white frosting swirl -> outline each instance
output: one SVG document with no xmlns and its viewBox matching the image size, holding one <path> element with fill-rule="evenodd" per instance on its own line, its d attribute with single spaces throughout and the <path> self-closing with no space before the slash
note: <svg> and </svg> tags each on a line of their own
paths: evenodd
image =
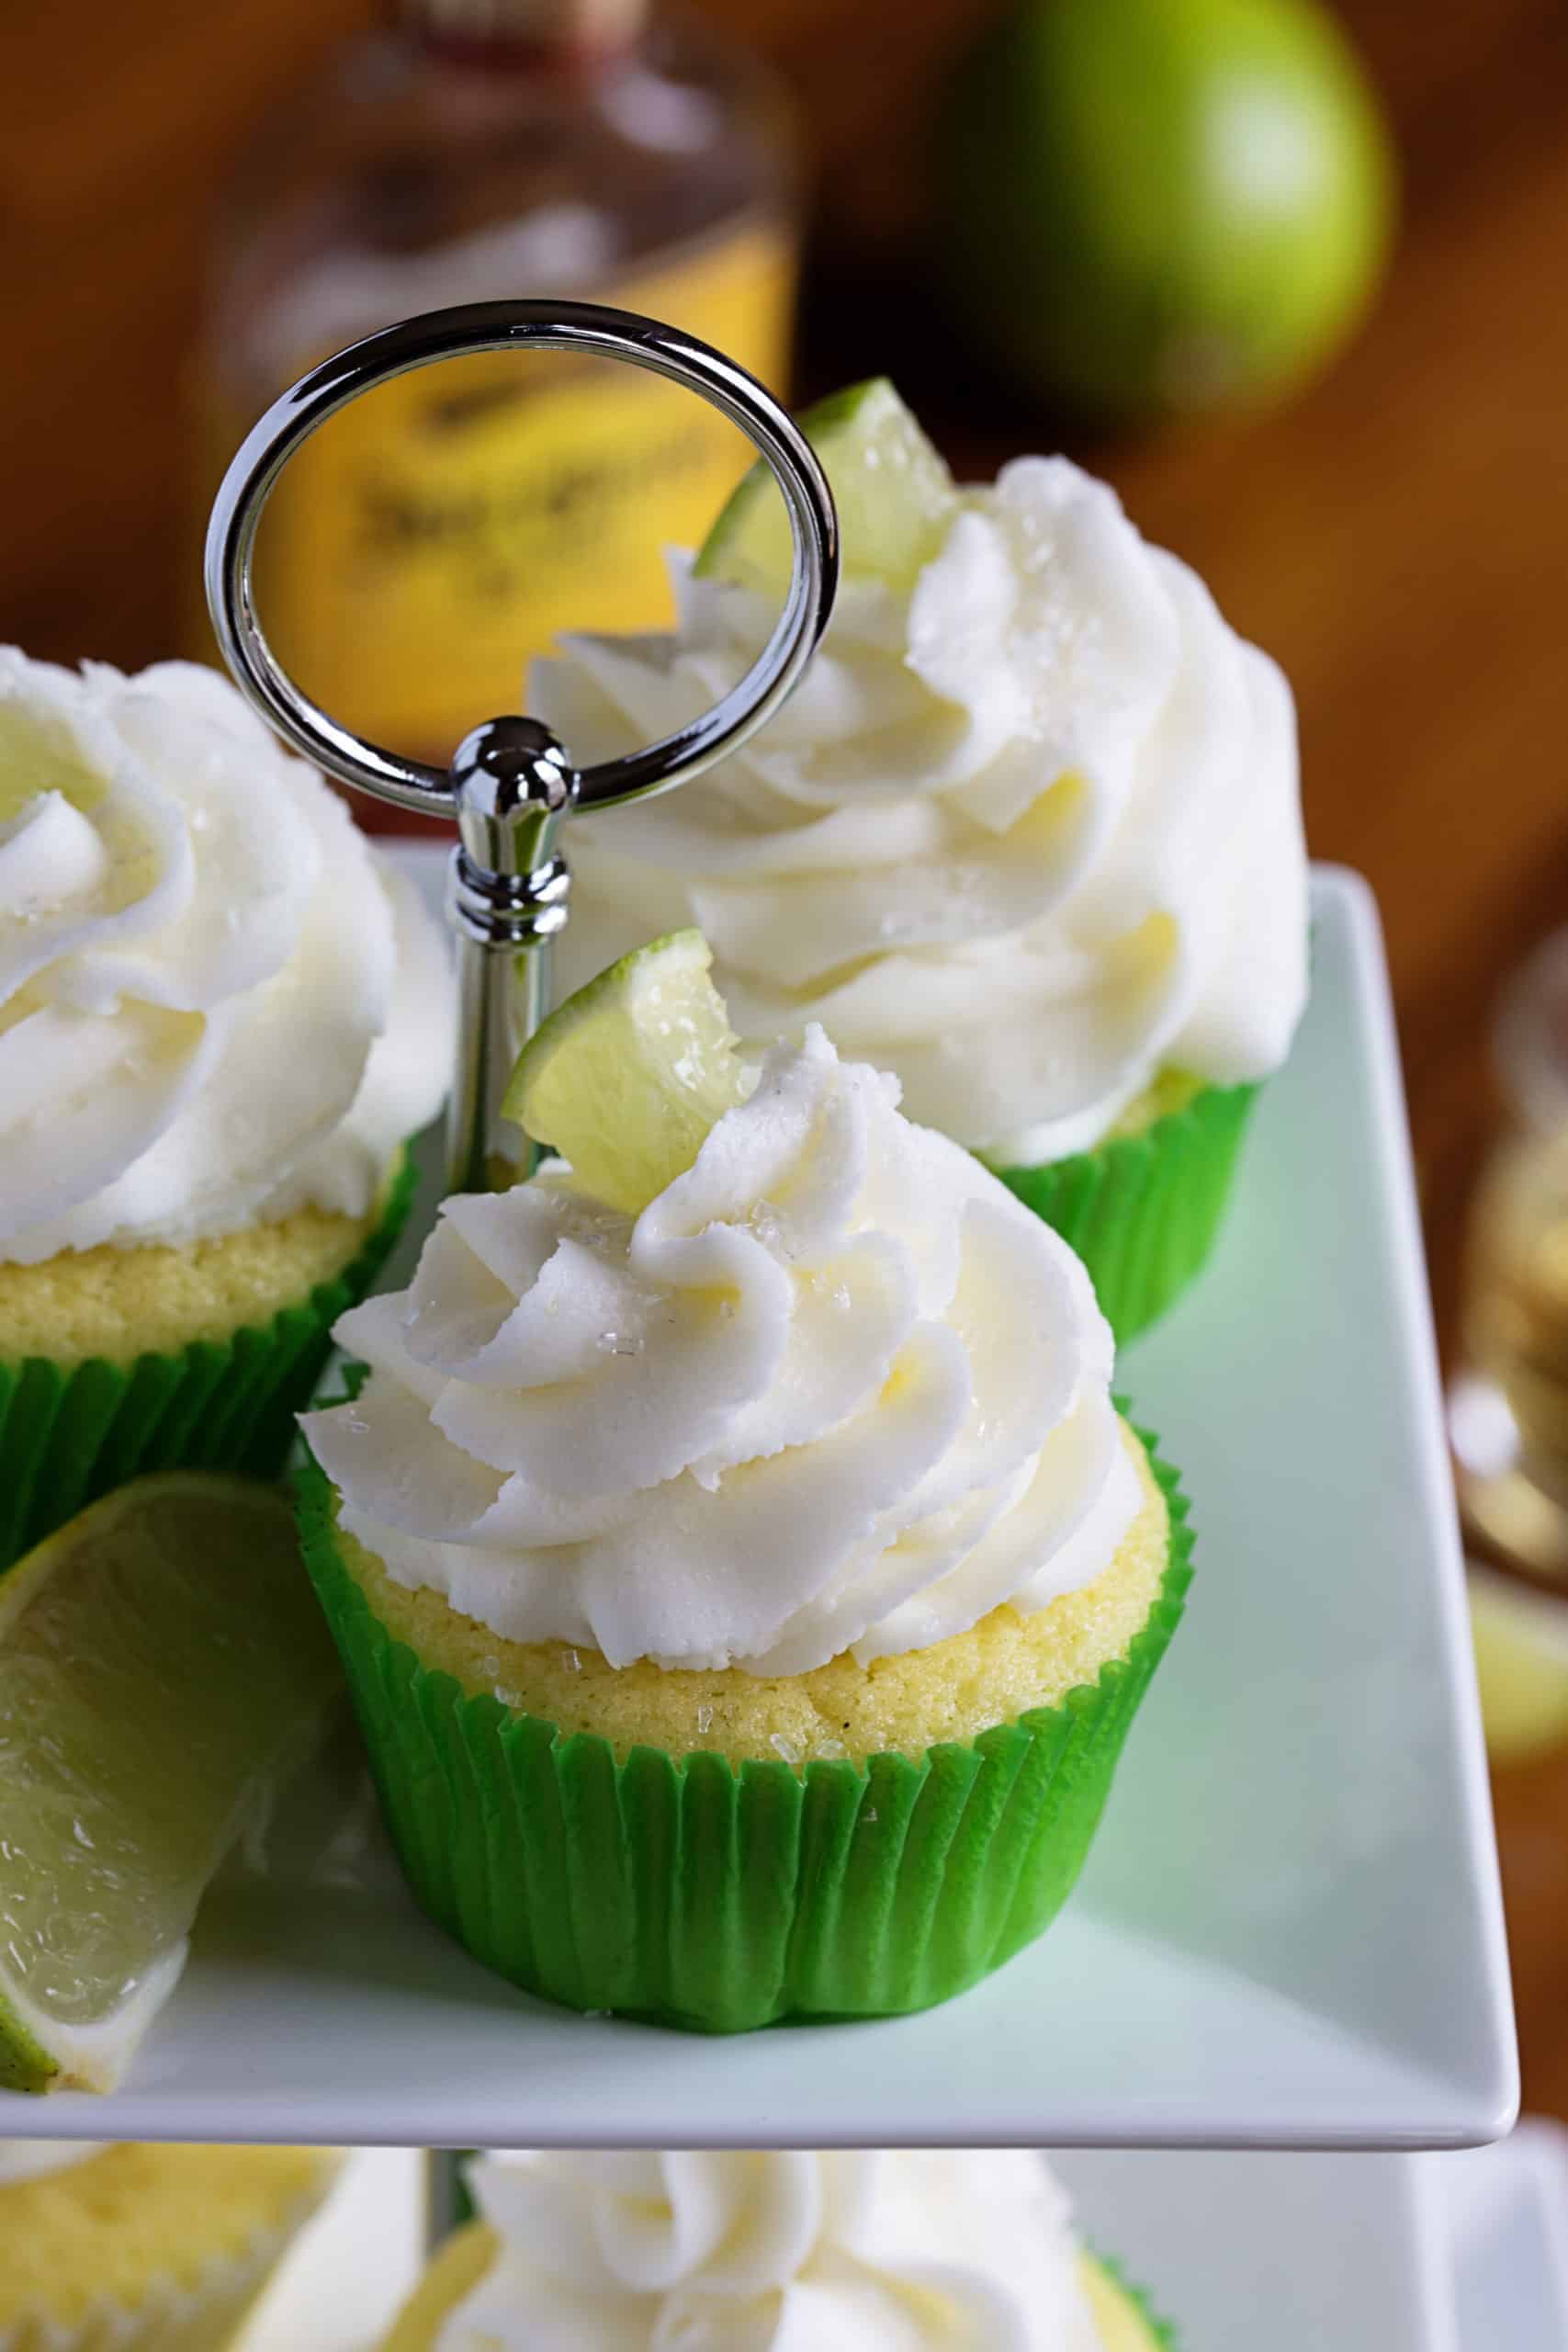
<svg viewBox="0 0 1568 2352">
<path fill-rule="evenodd" d="M 1109 1394 L 1113 1344 L 1080 1261 L 972 1156 L 898 1114 L 897 1081 L 839 1056 L 815 1027 L 803 1046 L 773 1050 L 750 1099 L 717 1120 L 697 1159 L 634 1219 L 589 1198 L 558 1170 L 501 1194 L 448 1200 L 408 1292 L 376 1298 L 341 1318 L 337 1338 L 373 1369 L 356 1402 L 304 1418 L 314 1452 L 344 1497 L 341 1520 L 407 1586 L 429 1586 L 508 1639 L 589 1645 L 617 1667 L 648 1657 L 664 1666 L 801 1673 L 848 1649 L 863 1663 L 959 1634 L 1003 1601 L 1032 1611 L 1105 1568 L 1141 1499 Z"/>
<path fill-rule="evenodd" d="M 1292 698 L 1277 666 L 1234 634 L 1192 571 L 1139 537 L 1111 492 L 1063 458 L 1026 458 L 1005 468 L 994 487 L 964 493 L 940 548 L 906 594 L 864 578 L 845 581 L 822 650 L 789 704 L 743 751 L 682 792 L 595 820 L 574 842 L 575 912 L 558 974 L 563 991 L 653 934 L 695 922 L 714 944 L 716 978 L 743 1039 L 766 1043 L 819 1019 L 842 1050 L 899 1075 L 909 1114 L 1004 1163 L 1036 1164 L 1092 1145 L 1164 1067 L 1224 1084 L 1263 1077 L 1281 1061 L 1305 999 L 1307 911 Z M 681 628 L 673 637 L 572 637 L 532 674 L 529 702 L 586 763 L 679 728 L 736 680 L 773 617 L 756 595 L 676 571 Z"/>
<path fill-rule="evenodd" d="M 108 2143 L 87 2142 L 61 2143 L 0 2140 L 0 2188 L 72 2168 L 100 2153 Z"/>
<path fill-rule="evenodd" d="M 165 663 L 130 679 L 100 664 L 76 674 L 0 647 L 0 1260 L 28 1262 L 100 1244 L 183 1243 L 310 1205 L 355 1216 L 368 1213 L 399 1144 L 435 1114 L 450 1072 L 456 1012 L 444 942 L 406 883 L 371 851 L 344 805 L 310 768 L 287 756 L 233 688 L 203 667 Z"/>
<path fill-rule="evenodd" d="M 1023 2152 L 903 2151 L 818 2153 L 518 2154 L 483 2156 L 473 2170 L 477 2204 L 501 2242 L 497 2261 L 440 2331 L 440 2352 L 1100 2352 L 1100 2339 L 1077 2280 L 1078 2254 L 1064 2194 L 1039 2157 Z"/>
</svg>

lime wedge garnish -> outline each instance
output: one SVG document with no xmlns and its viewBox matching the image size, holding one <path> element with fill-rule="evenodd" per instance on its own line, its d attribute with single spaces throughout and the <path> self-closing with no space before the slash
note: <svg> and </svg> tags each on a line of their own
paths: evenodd
<svg viewBox="0 0 1568 2352">
<path fill-rule="evenodd" d="M 1568 1602 L 1538 1592 L 1500 1572 L 1472 1562 L 1468 1575 L 1472 1629 L 1487 1751 L 1495 1762 L 1517 1761 L 1568 1740 Z"/>
<path fill-rule="evenodd" d="M 805 412 L 798 421 L 829 478 L 839 516 L 841 562 L 846 575 L 873 575 L 904 589 L 936 551 L 958 501 L 949 469 L 888 380 L 875 378 L 831 395 Z M 791 533 L 780 494 L 766 465 L 759 460 L 742 480 L 719 514 L 696 559 L 697 574 L 732 580 L 774 595 L 782 594 L 790 577 Z"/>
<path fill-rule="evenodd" d="M 748 1084 L 722 1000 L 710 978 L 711 950 L 700 931 L 685 928 L 630 953 L 566 1000 L 523 1048 L 504 1097 L 503 1113 L 537 1142 L 563 1155 L 584 1190 L 612 1206 L 634 1216 L 693 1163 L 716 1119 L 744 1098 Z"/>
<path fill-rule="evenodd" d="M 273 1488 L 191 1472 L 150 1477 L 118 1489 L 54 1532 L 0 1580 L 0 2086 L 19 2089 L 112 2088 L 177 1979 L 198 1901 L 225 1853 L 283 1775 L 302 1760 L 339 1680 L 335 1657 L 302 1566 L 288 1501 Z"/>
</svg>

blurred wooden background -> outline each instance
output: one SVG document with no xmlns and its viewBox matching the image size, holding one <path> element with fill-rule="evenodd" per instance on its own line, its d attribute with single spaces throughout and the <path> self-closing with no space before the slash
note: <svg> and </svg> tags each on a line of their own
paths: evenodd
<svg viewBox="0 0 1568 2352">
<path fill-rule="evenodd" d="M 1342 0 L 1393 113 L 1404 156 L 1406 222 L 1382 306 L 1356 345 L 1309 395 L 1272 416 L 1173 433 L 1135 446 L 1066 445 L 1117 482 L 1140 525 L 1198 565 L 1232 620 L 1282 659 L 1301 700 L 1309 830 L 1316 854 L 1359 865 L 1377 887 L 1388 928 L 1440 1321 L 1450 1323 L 1459 1215 L 1490 1118 L 1483 1036 L 1495 982 L 1536 936 L 1568 916 L 1568 666 L 1562 645 L 1568 571 L 1568 15 L 1557 0 Z M 365 0 L 78 0 L 70 9 L 10 0 L 0 10 L 0 288 L 7 327 L 0 390 L 0 635 L 63 659 L 91 653 L 135 665 L 169 648 L 181 448 L 180 364 L 194 318 L 207 199 L 247 124 L 367 8 Z M 919 129 L 927 89 L 986 7 L 978 0 L 703 0 L 776 58 L 799 92 L 820 162 L 816 250 L 800 365 L 803 390 L 889 367 L 966 472 L 1055 438 L 1056 424 L 1010 401 L 947 345 L 920 349 L 905 299 L 919 243 Z M 1498 1789 L 1531 2102 L 1568 2114 L 1568 1758 L 1509 1775 Z"/>
</svg>

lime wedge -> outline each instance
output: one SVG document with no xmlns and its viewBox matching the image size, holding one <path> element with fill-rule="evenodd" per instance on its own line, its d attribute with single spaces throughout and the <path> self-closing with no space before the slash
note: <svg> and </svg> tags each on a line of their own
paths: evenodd
<svg viewBox="0 0 1568 2352">
<path fill-rule="evenodd" d="M 950 471 L 889 381 L 875 378 L 829 396 L 805 412 L 798 421 L 828 476 L 839 513 L 841 566 L 847 574 L 876 576 L 897 588 L 908 588 L 921 567 L 935 553 L 958 502 Z M 742 480 L 719 514 L 696 559 L 697 574 L 730 580 L 774 595 L 783 594 L 790 576 L 791 537 L 786 514 L 769 469 L 760 460 Z"/>
<path fill-rule="evenodd" d="M 304 1758 L 339 1680 L 334 1655 L 300 1560 L 288 1501 L 278 1491 L 236 1479 L 194 1473 L 151 1476 L 117 1490 L 57 1531 L 0 1579 L 0 2086 L 23 2090 L 112 2088 L 177 1980 L 197 1903 L 226 1851 L 282 1777 Z"/>
<path fill-rule="evenodd" d="M 1568 1740 L 1568 1602 L 1540 1593 L 1504 1574 L 1472 1562 L 1468 1574 L 1472 1629 L 1487 1751 L 1494 1762 L 1517 1762 Z"/>
<path fill-rule="evenodd" d="M 716 1119 L 744 1098 L 747 1071 L 736 1053 L 724 1002 L 710 978 L 711 950 L 700 931 L 685 928 L 632 952 L 572 995 L 544 1023 L 521 1053 L 503 1102 L 503 1115 L 569 1160 L 583 1189 L 610 1205 L 634 1216 L 692 1163 Z"/>
</svg>

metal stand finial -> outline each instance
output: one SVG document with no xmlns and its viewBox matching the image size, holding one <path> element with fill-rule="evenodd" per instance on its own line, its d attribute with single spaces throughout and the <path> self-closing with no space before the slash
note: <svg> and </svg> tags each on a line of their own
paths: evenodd
<svg viewBox="0 0 1568 2352">
<path fill-rule="evenodd" d="M 448 770 L 459 835 L 449 875 L 448 908 L 460 939 L 481 952 L 461 950 L 458 1055 L 448 1114 L 450 1190 L 499 1190 L 530 1170 L 537 1150 L 498 1110 L 519 1050 L 550 1009 L 550 942 L 567 922 L 570 872 L 556 842 L 562 822 L 577 805 L 581 782 L 557 739 L 540 723 L 521 716 L 489 720 L 463 739 Z"/>
<path fill-rule="evenodd" d="M 557 839 L 566 819 L 672 789 L 739 747 L 791 693 L 828 625 L 838 582 L 837 523 L 830 493 L 810 447 L 777 401 L 746 371 L 696 339 L 638 315 L 594 305 L 522 300 L 463 306 L 409 320 L 345 348 L 304 377 L 264 413 L 233 459 L 214 504 L 206 548 L 206 592 L 219 643 L 237 682 L 273 726 L 308 758 L 354 788 L 422 813 L 457 819 L 447 906 L 458 935 L 461 1030 L 448 1124 L 450 1190 L 498 1188 L 527 1171 L 535 1157 L 523 1136 L 500 1117 L 500 1102 L 517 1052 L 550 1007 L 549 947 L 568 919 L 569 873 Z M 251 579 L 254 540 L 264 505 L 288 458 L 320 424 L 374 384 L 442 359 L 504 347 L 563 349 L 627 361 L 687 386 L 716 406 L 748 435 L 771 468 L 786 504 L 794 547 L 786 602 L 765 647 L 745 676 L 703 716 L 653 745 L 580 772 L 549 730 L 525 716 L 492 718 L 466 736 L 446 772 L 361 740 L 305 696 L 276 662 L 254 613 Z"/>
</svg>

